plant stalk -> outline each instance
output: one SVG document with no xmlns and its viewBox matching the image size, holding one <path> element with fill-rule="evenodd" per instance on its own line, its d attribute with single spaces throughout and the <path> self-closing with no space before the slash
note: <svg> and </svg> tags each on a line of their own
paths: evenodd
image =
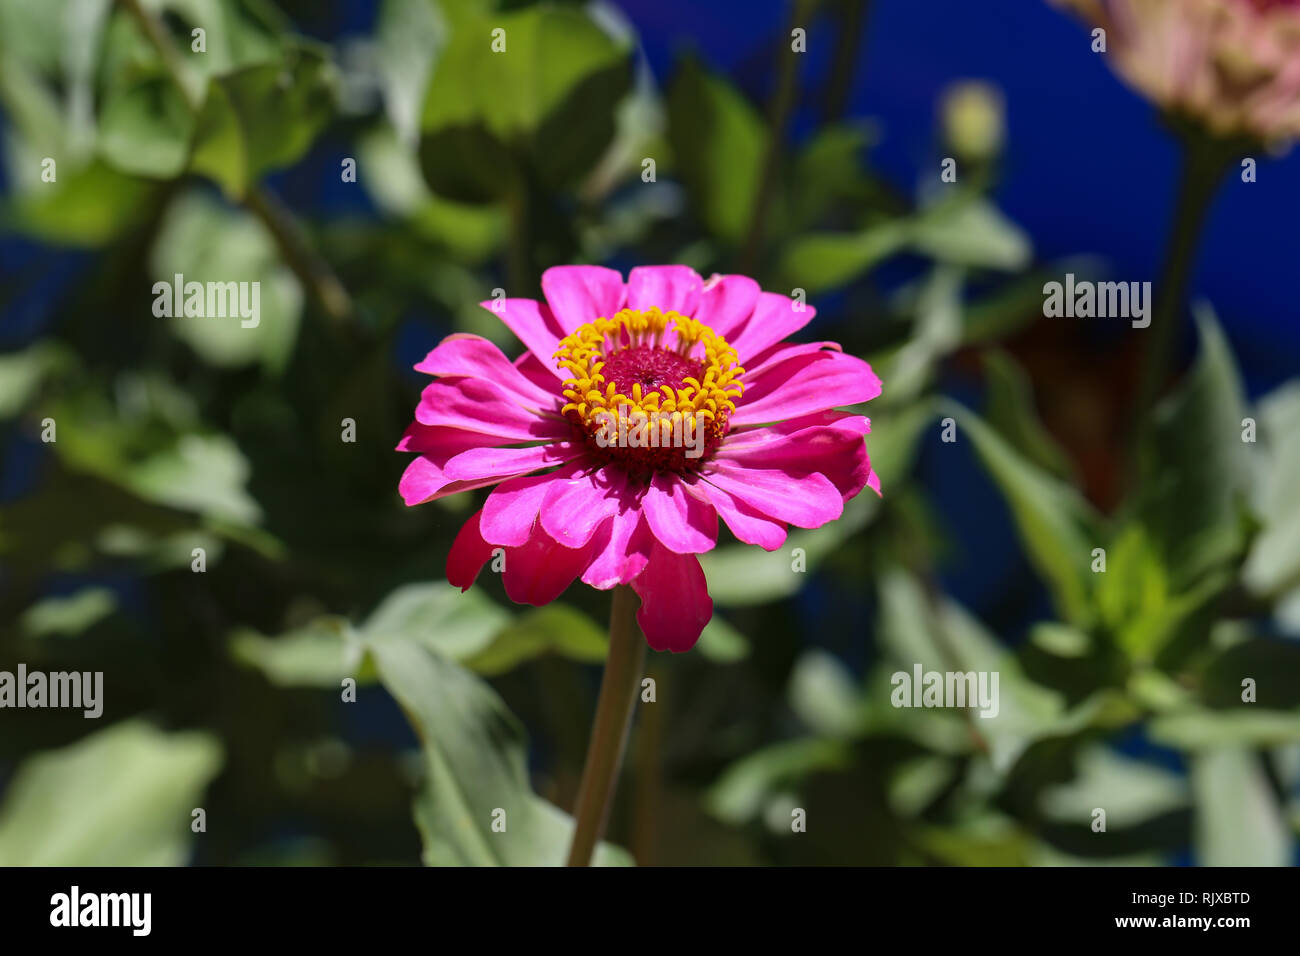
<svg viewBox="0 0 1300 956">
<path fill-rule="evenodd" d="M 641 678 L 644 671 L 647 645 L 635 621 L 639 600 L 630 586 L 620 585 L 613 590 L 611 608 L 608 652 L 587 753 L 575 808 L 575 828 L 567 866 L 587 866 L 607 824 Z"/>
<path fill-rule="evenodd" d="M 1194 269 L 1199 240 L 1211 202 L 1225 173 L 1234 160 L 1235 152 L 1220 142 L 1203 135 L 1191 134 L 1185 140 L 1182 172 L 1172 230 L 1160 279 L 1156 289 L 1156 299 L 1140 379 L 1135 425 L 1145 421 L 1168 377 L 1179 338 L 1181 311 Z"/>
</svg>

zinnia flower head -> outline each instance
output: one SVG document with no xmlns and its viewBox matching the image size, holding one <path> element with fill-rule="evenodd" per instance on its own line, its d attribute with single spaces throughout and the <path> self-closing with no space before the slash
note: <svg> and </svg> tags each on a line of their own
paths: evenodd
<svg viewBox="0 0 1300 956">
<path fill-rule="evenodd" d="M 1118 73 L 1141 92 L 1172 113 L 1195 119 L 1217 137 L 1243 137 L 1269 144 L 1300 138 L 1300 0 L 1053 0 L 1076 10 L 1092 23 L 1107 30 L 1107 53 Z"/>
<path fill-rule="evenodd" d="M 507 299 L 481 303 L 511 329 L 527 350 L 513 363 L 485 338 L 451 334 L 414 368 L 432 375 L 398 450 L 418 453 L 401 478 L 400 491 L 408 506 L 477 488 L 495 486 L 456 537 L 447 560 L 448 581 L 466 590 L 498 548 L 504 553 L 503 584 L 515 602 L 542 605 L 555 599 L 577 578 L 599 590 L 629 583 L 642 600 L 637 622 L 654 649 L 688 651 L 713 614 L 698 558 L 716 544 L 719 516 L 738 540 L 772 551 L 783 545 L 789 525 L 814 529 L 840 516 L 844 503 L 869 485 L 880 493 L 863 441 L 870 424 L 863 416 L 835 409 L 876 398 L 882 385 L 868 365 L 829 342 L 794 344 L 783 341 L 813 318 L 813 308 L 761 289 L 742 274 L 702 278 L 687 266 L 633 268 L 626 283 L 617 271 L 596 266 L 556 266 L 541 276 L 545 301 Z"/>
</svg>

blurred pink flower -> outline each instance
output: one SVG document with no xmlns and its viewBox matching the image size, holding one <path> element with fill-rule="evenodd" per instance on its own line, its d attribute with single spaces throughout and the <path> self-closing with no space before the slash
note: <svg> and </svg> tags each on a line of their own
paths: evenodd
<svg viewBox="0 0 1300 956">
<path fill-rule="evenodd" d="M 843 504 L 868 485 L 880 492 L 865 449 L 866 417 L 836 410 L 880 395 L 881 383 L 866 362 L 842 353 L 836 343 L 782 343 L 814 317 L 813 308 L 761 290 L 755 280 L 738 274 L 703 279 L 687 266 L 633 268 L 625 284 L 619 272 L 595 266 L 554 267 L 543 274 L 544 302 L 513 298 L 482 304 L 499 316 L 528 350 L 513 364 L 488 340 L 464 333 L 447 337 L 415 369 L 434 375 L 397 450 L 419 453 L 401 478 L 400 491 L 408 506 L 495 484 L 484 505 L 461 529 L 448 555 L 447 579 L 466 590 L 498 548 L 504 550 L 503 586 L 515 602 L 541 605 L 556 599 L 576 577 L 599 590 L 629 583 L 642 600 L 637 620 L 651 647 L 683 652 L 693 646 L 713 611 L 697 555 L 715 547 L 719 515 L 739 540 L 773 551 L 784 543 L 788 525 L 814 529 L 842 515 Z"/>
<path fill-rule="evenodd" d="M 1218 137 L 1246 137 L 1269 144 L 1300 137 L 1300 0 L 1054 0 L 1058 5 L 1070 7 L 1107 32 L 1107 57 L 1123 78 L 1170 113 L 1194 119 Z"/>
</svg>

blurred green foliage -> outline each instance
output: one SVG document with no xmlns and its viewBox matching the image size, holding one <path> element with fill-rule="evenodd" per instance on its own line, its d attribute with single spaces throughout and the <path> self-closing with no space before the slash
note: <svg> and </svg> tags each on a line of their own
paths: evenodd
<svg viewBox="0 0 1300 956">
<path fill-rule="evenodd" d="M 718 613 L 691 656 L 651 660 L 659 699 L 642 708 L 603 863 L 1165 863 L 1192 848 L 1199 863 L 1293 862 L 1300 799 L 1300 383 L 1247 406 L 1232 355 L 1212 315 L 1201 314 L 1198 362 L 1142 430 L 1129 494 L 1107 515 L 1085 496 L 1071 458 L 1035 413 L 1035 383 L 1005 346 L 1041 312 L 1041 275 L 1028 238 L 989 198 L 992 172 L 907 198 L 869 168 L 870 127 L 832 120 L 794 148 L 773 140 L 772 118 L 726 78 L 685 57 L 662 91 L 637 69 L 636 36 L 575 4 L 386 0 L 362 58 L 293 34 L 291 17 L 263 0 L 9 0 L 0 6 L 0 101 L 5 109 L 6 229 L 40 242 L 94 250 L 91 268 L 61 300 L 44 338 L 0 359 L 0 409 L 6 446 L 43 449 L 33 482 L 0 508 L 0 666 L 105 671 L 107 714 L 89 730 L 78 714 L 5 711 L 0 761 L 17 767 L 0 801 L 0 863 L 258 863 L 542 864 L 562 859 L 604 643 L 604 597 L 576 586 L 560 605 L 513 607 L 490 573 L 463 596 L 441 581 L 444 557 L 470 503 L 454 499 L 407 511 L 395 495 L 403 458 L 393 452 L 420 386 L 393 368 L 414 314 L 422 348 L 458 329 L 510 341 L 478 303 L 498 287 L 535 296 L 541 268 L 574 261 L 686 262 L 705 272 L 749 269 L 769 288 L 836 295 L 818 334 L 870 359 L 886 384 L 867 443 L 886 495 L 859 497 L 832 526 L 794 534 L 776 554 L 726 541 L 703 559 Z M 942 592 L 936 572 L 956 555 L 914 472 L 922 441 L 951 421 L 998 491 L 1052 609 L 1017 646 Z M 377 214 L 295 219 L 264 182 L 318 153 L 357 160 L 356 184 Z M 152 283 L 179 271 L 188 279 L 262 282 L 260 326 L 152 316 Z M 1000 713 L 894 708 L 889 676 L 919 663 L 927 670 L 999 671 Z M 815 579 L 818 592 L 864 610 L 810 650 L 799 592 Z M 944 397 L 946 376 L 972 354 L 985 387 L 982 413 Z M 872 270 L 904 256 L 918 278 L 886 293 Z M 790 834 L 790 808 L 808 809 L 809 832 Z M 404 715 L 411 753 L 386 744 Z M 207 809 L 208 832 L 190 832 L 191 808 Z M 1093 808 L 1108 810 L 1107 834 L 1091 832 Z M 508 835 L 491 832 L 495 809 L 507 809 Z M 1258 681 L 1258 703 L 1242 703 L 1245 677 Z M 356 422 L 356 443 L 338 440 L 343 418 Z M 57 180 L 41 181 L 43 158 L 57 160 Z M 807 574 L 792 573 L 792 548 L 802 548 Z M 206 52 L 193 52 L 193 28 L 206 28 Z M 1258 422 L 1257 442 L 1241 440 L 1246 417 Z M 57 423 L 57 441 L 39 442 L 46 418 Z M 359 706 L 340 701 L 354 679 Z"/>
</svg>

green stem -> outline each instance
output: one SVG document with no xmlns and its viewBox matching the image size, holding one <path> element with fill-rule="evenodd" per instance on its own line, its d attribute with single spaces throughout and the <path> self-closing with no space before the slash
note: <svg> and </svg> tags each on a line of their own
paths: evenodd
<svg viewBox="0 0 1300 956">
<path fill-rule="evenodd" d="M 740 258 L 740 271 L 747 274 L 753 273 L 762 249 L 767 218 L 777 184 L 777 175 L 784 133 L 797 99 L 798 62 L 802 55 L 792 50 L 791 35 L 793 28 L 807 25 L 812 9 L 810 0 L 795 0 L 790 25 L 783 39 L 783 48 L 776 90 L 772 101 L 768 141 L 761 161 L 759 177 L 746 244 Z"/>
<path fill-rule="evenodd" d="M 855 71 L 861 67 L 862 59 L 860 52 L 861 40 L 870 0 L 839 0 L 836 11 L 837 21 L 837 35 L 831 70 L 823 104 L 823 118 L 825 122 L 837 122 L 844 116 L 849 103 Z"/>
<path fill-rule="evenodd" d="M 635 621 L 639 600 L 630 587 L 621 585 L 613 589 L 608 653 L 574 814 L 575 828 L 567 866 L 587 866 L 606 826 L 646 657 L 646 643 Z"/>
<path fill-rule="evenodd" d="M 1182 307 L 1194 268 L 1199 239 L 1213 197 L 1226 171 L 1234 161 L 1236 152 L 1221 142 L 1204 136 L 1191 135 L 1185 141 L 1183 165 L 1174 220 L 1164 265 L 1157 288 L 1156 299 L 1140 382 L 1135 422 L 1140 423 L 1146 419 L 1168 377 L 1178 339 Z"/>
</svg>

